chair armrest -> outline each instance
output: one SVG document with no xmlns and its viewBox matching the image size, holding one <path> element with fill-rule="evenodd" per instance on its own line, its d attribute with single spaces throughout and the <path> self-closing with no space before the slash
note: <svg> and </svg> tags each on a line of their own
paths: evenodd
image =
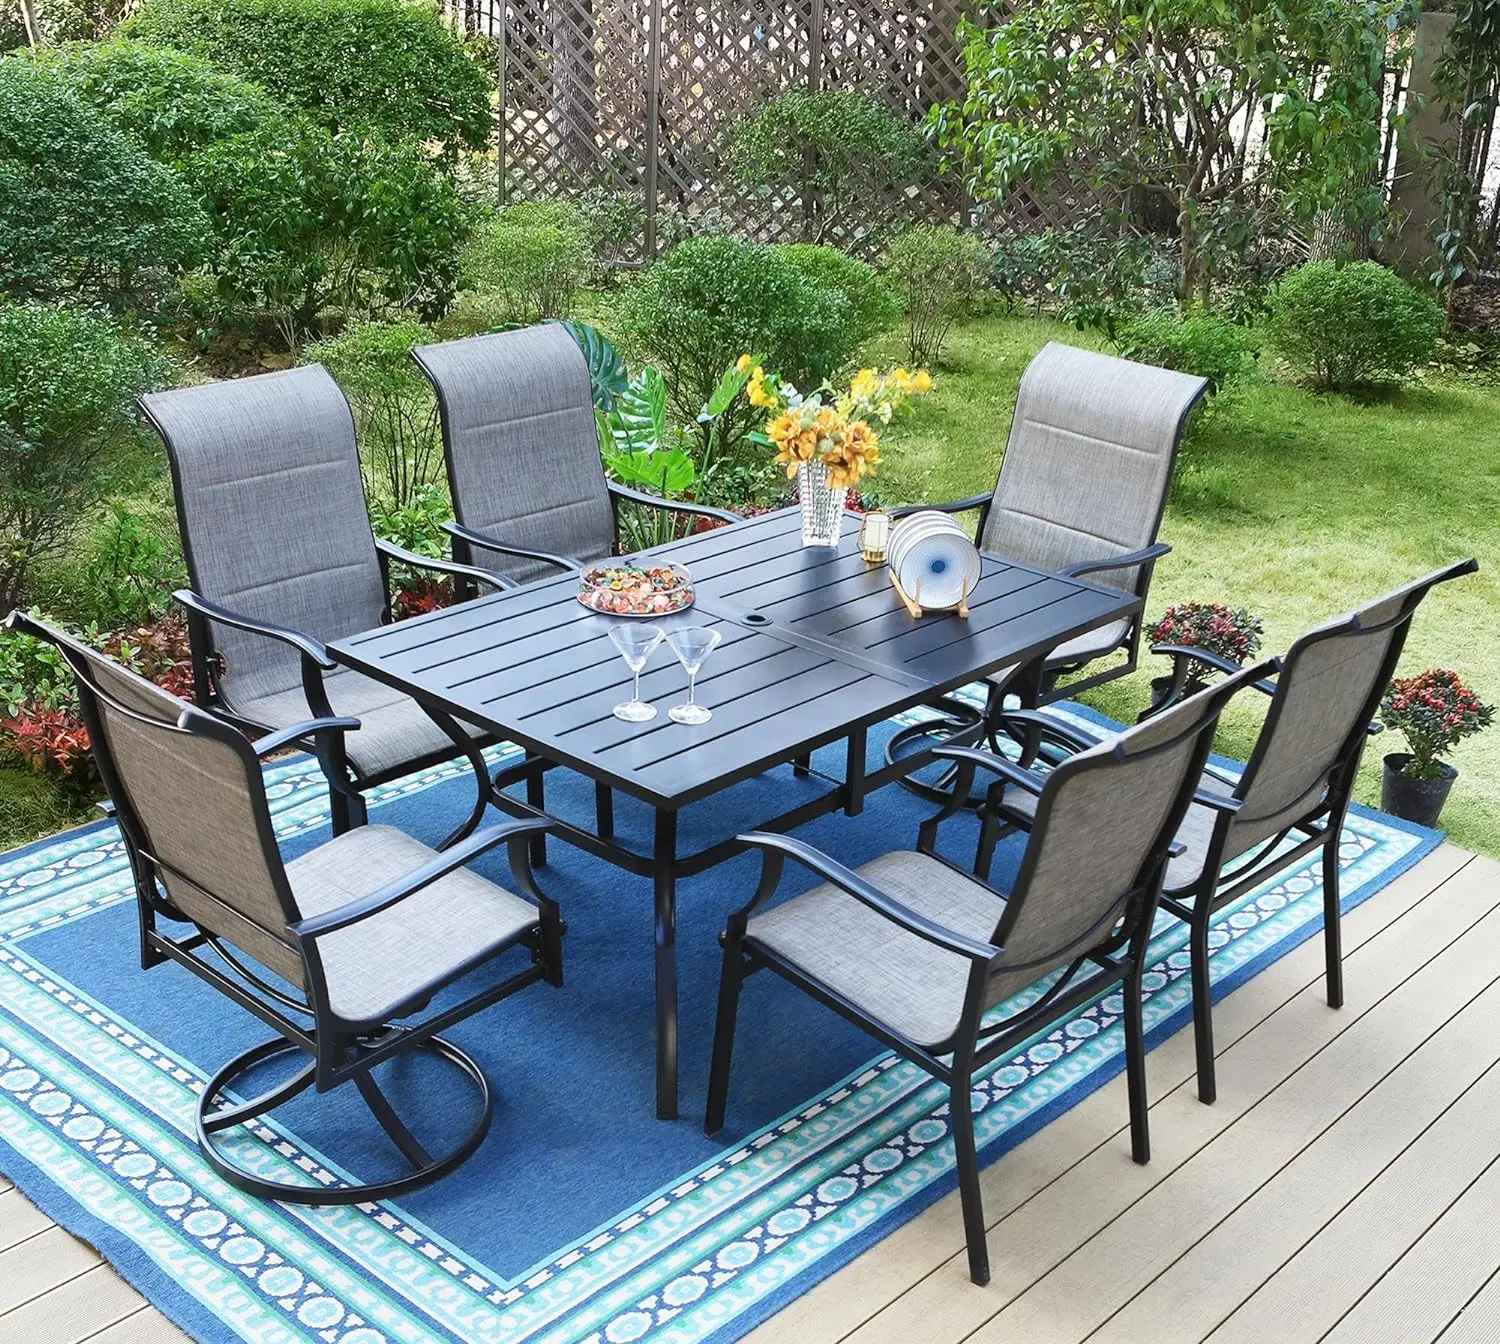
<svg viewBox="0 0 1500 1344">
<path fill-rule="evenodd" d="M 761 885 L 751 903 L 735 914 L 741 919 L 776 886 L 766 878 L 778 875 L 783 857 L 791 857 L 824 879 L 899 926 L 927 941 L 975 961 L 987 963 L 999 954 L 999 949 L 987 943 L 967 937 L 926 918 L 877 889 L 854 872 L 807 843 L 791 837 L 763 832 L 751 832 L 735 837 L 739 842 L 761 849 L 766 856 Z"/>
<path fill-rule="evenodd" d="M 1064 577 L 1080 577 L 1093 573 L 1133 567 L 1155 561 L 1171 551 L 1170 544 L 1158 542 L 1150 546 L 1117 556 L 1095 561 L 1085 561 L 1063 567 L 1057 572 Z"/>
<path fill-rule="evenodd" d="M 617 498 L 669 511 L 717 519 L 729 525 L 743 521 L 739 516 L 728 511 L 687 501 L 676 501 L 633 489 L 614 481 L 608 481 L 609 492 Z"/>
<path fill-rule="evenodd" d="M 946 513 L 961 513 L 985 507 L 992 501 L 993 495 L 988 493 L 945 503 L 909 505 L 890 510 L 889 515 L 894 520 L 914 513 L 926 511 L 936 511 Z"/>
<path fill-rule="evenodd" d="M 533 548 L 523 547 L 502 541 L 490 535 L 466 527 L 456 522 L 450 521 L 442 524 L 443 529 L 450 535 L 470 545 L 518 557 L 537 560 L 569 571 L 581 571 L 584 567 L 582 561 Z"/>
<path fill-rule="evenodd" d="M 434 859 L 370 894 L 326 912 L 288 925 L 289 930 L 300 938 L 315 938 L 359 922 L 380 912 L 433 884 L 502 842 L 524 845 L 531 835 L 551 828 L 554 823 L 542 817 L 509 821 L 487 828 L 437 855 Z"/>
<path fill-rule="evenodd" d="M 1237 814 L 1243 806 L 1242 800 L 1200 788 L 1195 790 L 1193 800 L 1195 804 L 1207 807 L 1215 811 L 1232 815 Z"/>
<path fill-rule="evenodd" d="M 1002 721 L 1022 724 L 1052 738 L 1063 746 L 1078 750 L 1088 750 L 1100 744 L 1107 736 L 1095 736 L 1080 727 L 1061 723 L 1053 716 L 1037 710 L 1018 709 L 1005 711 L 1001 715 Z"/>
<path fill-rule="evenodd" d="M 319 734 L 358 730 L 361 726 L 360 720 L 352 717 L 337 716 L 317 718 L 300 722 L 268 734 L 254 741 L 251 746 L 257 757 L 263 757 L 305 739 L 316 738 Z"/>
<path fill-rule="evenodd" d="M 933 756 L 960 761 L 967 761 L 1001 776 L 1008 783 L 1014 784 L 1037 796 L 1041 794 L 1046 782 L 1045 778 L 995 753 L 974 748 L 954 746 L 940 746 L 933 749 Z"/>
<path fill-rule="evenodd" d="M 475 566 L 467 565 L 446 559 L 422 556 L 381 538 L 376 538 L 376 547 L 382 558 L 396 561 L 407 566 L 459 577 L 465 577 L 498 590 L 517 587 L 517 581 Z"/>
<path fill-rule="evenodd" d="M 187 589 L 174 590 L 174 599 L 182 606 L 212 621 L 237 629 L 271 638 L 290 645 L 321 670 L 333 670 L 338 666 L 321 643 L 310 636 L 273 623 L 246 616 L 219 605 Z"/>
<path fill-rule="evenodd" d="M 1196 647 L 1170 644 L 1151 645 L 1151 653 L 1171 657 L 1175 660 L 1196 661 L 1227 674 L 1235 674 L 1242 670 L 1242 665 L 1222 655 Z M 1267 695 L 1275 695 L 1275 683 L 1266 678 L 1245 683 Z M 1271 659 L 1273 673 L 1280 670 L 1279 659 Z"/>
</svg>

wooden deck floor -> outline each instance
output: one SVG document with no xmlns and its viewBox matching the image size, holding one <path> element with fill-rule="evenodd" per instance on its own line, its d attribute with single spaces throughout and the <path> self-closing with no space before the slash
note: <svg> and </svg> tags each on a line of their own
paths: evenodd
<svg viewBox="0 0 1500 1344">
<path fill-rule="evenodd" d="M 1321 941 L 1305 943 L 1219 1004 L 1220 1098 L 1209 1108 L 1193 1094 L 1190 1031 L 1180 1032 L 1150 1055 L 1154 1160 L 1142 1169 L 1128 1159 L 1123 1078 L 1100 1090 L 984 1172 L 994 1280 L 985 1290 L 967 1282 L 956 1195 L 941 1202 L 792 1304 L 749 1337 L 753 1344 L 971 1344 L 1213 1340 L 1214 1344 L 1423 1344 L 1500 1340 L 1500 873 L 1500 864 L 1446 845 L 1345 919 L 1347 1005 L 1336 1013 L 1322 1003 Z M 0 1344 L 152 1344 L 184 1338 L 87 1248 L 50 1223 L 0 1177 Z"/>
</svg>

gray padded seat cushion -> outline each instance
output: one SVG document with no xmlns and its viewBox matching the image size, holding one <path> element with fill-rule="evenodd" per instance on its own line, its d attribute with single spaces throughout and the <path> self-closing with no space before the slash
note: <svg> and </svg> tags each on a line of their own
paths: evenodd
<svg viewBox="0 0 1500 1344">
<path fill-rule="evenodd" d="M 562 325 L 548 324 L 421 347 L 412 352 L 438 389 L 454 513 L 460 524 L 514 544 L 589 562 L 609 557 L 615 542 L 615 518 L 601 459 L 589 370 L 580 348 Z M 555 566 L 473 548 L 473 562 L 523 582 L 559 574 Z"/>
<path fill-rule="evenodd" d="M 421 1005 L 412 1001 L 430 983 L 451 978 L 479 962 L 539 920 L 536 907 L 466 869 L 460 869 L 379 913 L 317 939 L 332 1009 L 343 1019 L 358 1022 L 383 1020 Z M 366 824 L 286 864 L 286 873 L 302 917 L 313 917 L 369 895 L 432 860 L 437 852 L 398 829 Z"/>
<path fill-rule="evenodd" d="M 347 758 L 361 777 L 374 777 L 435 754 L 451 755 L 455 749 L 451 738 L 426 714 L 414 699 L 350 669 L 324 674 L 324 686 L 335 714 L 360 719 L 360 728 L 345 735 Z M 272 729 L 282 728 L 314 717 L 300 686 L 289 690 L 248 700 L 235 699 L 230 702 L 234 711 L 250 721 Z M 483 730 L 461 723 L 475 737 L 484 736 Z"/>
<path fill-rule="evenodd" d="M 945 1043 L 959 1024 L 971 962 L 916 936 L 836 887 L 826 883 L 751 918 L 748 934 L 894 1031 L 924 1046 Z M 1005 908 L 1004 899 L 982 884 L 925 855 L 909 850 L 884 855 L 857 870 L 865 881 L 916 912 L 953 931 L 983 941 L 991 941 Z"/>
</svg>

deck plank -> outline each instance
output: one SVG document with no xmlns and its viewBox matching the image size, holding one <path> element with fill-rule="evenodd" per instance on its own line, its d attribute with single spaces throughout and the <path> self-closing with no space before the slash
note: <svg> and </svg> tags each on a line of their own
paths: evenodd
<svg viewBox="0 0 1500 1344">
<path fill-rule="evenodd" d="M 74 1278 L 101 1262 L 99 1255 L 90 1247 L 60 1227 L 54 1225 L 0 1253 L 0 1316 L 49 1290 Z"/>
<path fill-rule="evenodd" d="M 1500 967 L 1500 883 L 1487 867 L 1466 884 L 1460 879 L 1426 919 L 1398 933 L 1406 971 L 1390 992 L 1372 1005 L 1352 999 L 1343 1014 L 1322 1009 L 1323 1020 L 1295 1008 L 1311 1006 L 1314 989 L 1226 1054 L 1217 1105 L 1204 1107 L 1186 1085 L 1154 1109 L 1168 1167 L 1162 1179 L 1117 1177 L 1098 1163 L 1066 1198 L 1034 1202 L 1023 1218 L 1000 1230 L 1026 1252 L 1018 1258 L 1028 1267 L 1036 1264 L 1035 1245 L 1055 1246 L 1066 1228 L 1088 1240 L 1030 1284 L 973 1336 L 976 1344 L 1024 1338 L 1031 1344 L 1082 1340 L 1145 1287 L 1156 1273 L 1211 1230 L 1219 1217 L 1260 1186 L 1493 982 Z M 1457 908 L 1465 891 L 1489 910 L 1463 938 L 1449 939 L 1437 955 L 1419 953 L 1422 937 L 1439 915 Z M 1094 1205 L 1116 1206 L 1133 1184 L 1141 1196 L 1126 1209 L 1115 1208 L 1094 1236 L 1084 1224 Z M 1299 1067 L 1296 1054 L 1339 1017 L 1351 1019 Z M 1211 1159 L 1188 1160 L 1222 1134 Z M 1232 1124 L 1205 1118 L 1227 1104 Z M 1243 1086 L 1253 1077 L 1256 1097 L 1246 1106 Z M 1281 1081 L 1263 1091 L 1268 1072 Z"/>
<path fill-rule="evenodd" d="M 860 1344 L 902 1344 L 914 1338 L 962 1339 L 1060 1263 L 1281 1083 L 1294 1069 L 1372 1010 L 1413 972 L 1496 908 L 1500 886 L 1467 878 L 1472 860 L 1451 871 L 1434 903 L 1424 881 L 1388 889 L 1398 913 L 1382 922 L 1369 901 L 1346 920 L 1347 1006 L 1335 1014 L 1322 1001 L 1322 952 L 1319 940 L 1309 940 L 1216 1006 L 1219 1040 L 1232 1042 L 1221 1052 L 1220 1099 L 1212 1108 L 1198 1104 L 1193 1088 L 1192 1037 L 1187 1027 L 1150 1054 L 1147 1079 L 1153 1094 L 1153 1161 L 1139 1169 L 1128 1158 L 1124 1080 L 1116 1080 L 987 1169 L 986 1203 L 994 1281 L 983 1291 L 968 1283 L 956 1194 L 926 1214 L 928 1232 L 946 1246 L 951 1257 L 913 1285 L 849 1337 Z M 1058 1155 L 1052 1135 L 1070 1116 L 1093 1117 L 1100 1139 Z M 1051 1169 L 1041 1180 L 1032 1174 L 1038 1157 Z M 887 1272 L 894 1278 L 900 1266 L 887 1260 Z M 888 1238 L 864 1258 L 875 1255 L 895 1238 Z M 940 1224 L 933 1219 L 945 1207 L 948 1217 Z"/>
<path fill-rule="evenodd" d="M 100 1331 L 87 1337 L 85 1344 L 191 1344 L 190 1339 L 155 1308 L 147 1305 Z"/>
<path fill-rule="evenodd" d="M 18 1191 L 13 1189 L 0 1195 L 0 1251 L 5 1251 L 53 1225 L 52 1220 L 42 1213 Z"/>
<path fill-rule="evenodd" d="M 1493 1344 L 1500 1335 L 1500 1271 L 1496 1271 L 1466 1305 L 1439 1338 L 1441 1344 Z"/>
<path fill-rule="evenodd" d="M 93 1269 L 32 1299 L 24 1305 L 0 1315 L 0 1344 L 81 1344 L 91 1336 L 122 1320 L 145 1304 L 145 1300 L 106 1264 L 102 1262 Z"/>
</svg>

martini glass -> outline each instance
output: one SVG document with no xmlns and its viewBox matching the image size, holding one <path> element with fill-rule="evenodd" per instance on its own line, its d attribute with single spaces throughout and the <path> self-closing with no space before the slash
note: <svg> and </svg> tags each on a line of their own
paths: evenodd
<svg viewBox="0 0 1500 1344">
<path fill-rule="evenodd" d="M 680 724 L 697 725 L 708 722 L 712 717 L 710 709 L 696 703 L 695 698 L 695 678 L 704 660 L 721 639 L 719 631 L 705 627 L 678 627 L 667 634 L 666 638 L 689 677 L 689 696 L 686 702 L 669 708 L 669 717 Z"/>
<path fill-rule="evenodd" d="M 655 707 L 640 700 L 639 693 L 640 674 L 651 653 L 663 639 L 663 631 L 655 625 L 614 624 L 610 629 L 609 636 L 635 678 L 631 701 L 615 705 L 612 711 L 615 717 L 628 722 L 645 722 L 655 718 L 657 714 Z"/>
</svg>

